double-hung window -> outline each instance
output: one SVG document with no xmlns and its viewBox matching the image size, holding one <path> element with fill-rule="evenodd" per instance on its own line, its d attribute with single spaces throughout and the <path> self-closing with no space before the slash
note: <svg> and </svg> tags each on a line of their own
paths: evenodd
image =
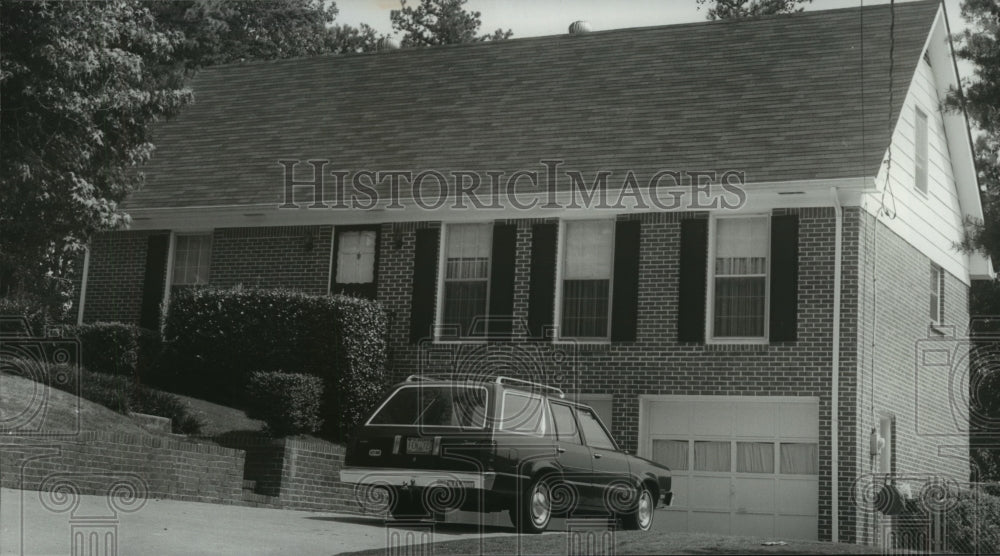
<svg viewBox="0 0 1000 556">
<path fill-rule="evenodd" d="M 491 256 L 492 224 L 458 224 L 447 226 L 446 231 L 445 245 L 442 324 L 456 331 L 461 338 L 475 335 L 474 324 L 477 318 L 483 319 L 488 313 L 489 283 Z"/>
<path fill-rule="evenodd" d="M 208 284 L 211 253 L 211 242 L 212 236 L 208 234 L 200 234 L 198 235 L 179 235 L 175 236 L 173 271 L 171 283 L 175 286 L 183 286 L 204 285 Z"/>
<path fill-rule="evenodd" d="M 594 221 L 569 221 L 565 223 L 564 231 L 561 284 L 561 319 L 560 336 L 568 338 L 609 339 L 612 267 L 615 224 L 612 220 Z"/>
<path fill-rule="evenodd" d="M 715 220 L 713 254 L 710 263 L 712 277 L 710 282 L 712 307 L 710 323 L 710 337 L 726 341 L 737 340 L 762 340 L 767 338 L 769 221 L 766 216 L 720 218 Z"/>
</svg>

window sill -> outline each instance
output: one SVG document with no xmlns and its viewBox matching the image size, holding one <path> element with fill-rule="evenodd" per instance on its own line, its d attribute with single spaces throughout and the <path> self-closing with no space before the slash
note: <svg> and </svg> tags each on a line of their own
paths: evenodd
<svg viewBox="0 0 1000 556">
<path fill-rule="evenodd" d="M 771 344 L 764 342 L 757 342 L 751 343 L 747 342 L 733 343 L 706 343 L 704 346 L 706 351 L 723 352 L 760 352 L 767 351 Z"/>
</svg>

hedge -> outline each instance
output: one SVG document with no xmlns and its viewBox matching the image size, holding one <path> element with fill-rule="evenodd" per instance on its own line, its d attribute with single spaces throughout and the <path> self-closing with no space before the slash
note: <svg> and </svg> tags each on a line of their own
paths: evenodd
<svg viewBox="0 0 1000 556">
<path fill-rule="evenodd" d="M 287 369 L 323 378 L 325 392 L 322 415 L 325 425 L 324 433 L 335 438 L 344 438 L 378 401 L 385 386 L 387 315 L 377 302 L 344 296 L 316 296 L 285 289 L 258 289 L 237 287 L 232 289 L 204 288 L 181 290 L 171 297 L 164 328 L 164 371 L 171 380 L 171 389 L 184 391 L 223 403 L 241 403 L 252 371 L 278 372 Z"/>
<path fill-rule="evenodd" d="M 319 432 L 323 421 L 320 415 L 323 396 L 323 380 L 319 377 L 298 373 L 264 372 L 255 372 L 250 377 L 247 391 L 249 404 L 247 413 L 249 417 L 265 421 L 269 433 L 280 436 Z"/>
<path fill-rule="evenodd" d="M 946 531 L 946 544 L 945 549 L 951 552 L 963 552 L 981 554 L 1000 554 L 1000 497 L 990 495 L 980 488 L 979 490 L 965 490 L 951 495 L 952 499 L 946 504 L 948 508 L 945 513 Z"/>
<path fill-rule="evenodd" d="M 68 333 L 76 336 L 81 342 L 81 363 L 87 370 L 99 373 L 139 378 L 146 374 L 160 352 L 159 332 L 141 328 L 134 325 L 115 322 L 99 322 L 69 327 Z"/>
</svg>

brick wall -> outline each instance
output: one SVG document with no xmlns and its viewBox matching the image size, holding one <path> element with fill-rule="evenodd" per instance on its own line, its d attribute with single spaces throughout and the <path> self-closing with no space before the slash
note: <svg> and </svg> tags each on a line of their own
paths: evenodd
<svg viewBox="0 0 1000 556">
<path fill-rule="evenodd" d="M 241 497 L 244 460 L 243 452 L 208 444 L 198 444 L 157 437 L 98 432 L 84 432 L 67 439 L 49 439 L 6 437 L 0 441 L 0 484 L 8 488 L 38 490 L 57 480 L 70 483 L 80 494 L 106 494 L 113 484 L 137 478 L 147 496 L 204 502 L 237 503 Z"/>
<path fill-rule="evenodd" d="M 163 233 L 162 231 L 125 231 L 96 234 L 92 240 L 83 318 L 87 322 L 106 321 L 139 322 L 140 318 L 146 262 L 147 244 L 149 235 Z"/>
<path fill-rule="evenodd" d="M 872 216 L 865 213 L 857 219 L 861 245 L 868 247 L 859 256 L 860 299 L 863 307 L 858 334 L 857 436 L 854 462 L 864 482 L 871 477 L 873 466 L 869 441 L 871 431 L 885 415 L 894 420 L 892 444 L 894 473 L 898 477 L 913 480 L 918 488 L 929 478 L 938 477 L 951 481 L 969 481 L 968 440 L 963 428 L 954 420 L 968 400 L 967 344 L 963 341 L 969 321 L 968 287 L 952 275 L 945 273 L 944 324 L 938 332 L 929 327 L 930 272 L 931 261 L 880 222 L 876 224 Z M 853 536 L 859 541 L 872 542 L 880 517 L 863 504 L 856 508 L 858 527 Z M 950 360 L 924 359 L 923 352 L 950 353 Z M 940 367 L 929 366 L 939 361 L 947 364 Z"/>
<path fill-rule="evenodd" d="M 283 227 L 249 228 L 220 228 L 213 232 L 209 280 L 211 285 L 230 287 L 239 284 L 246 286 L 272 288 L 277 287 L 294 288 L 310 294 L 327 294 L 333 231 L 332 226 L 289 226 Z"/>
</svg>

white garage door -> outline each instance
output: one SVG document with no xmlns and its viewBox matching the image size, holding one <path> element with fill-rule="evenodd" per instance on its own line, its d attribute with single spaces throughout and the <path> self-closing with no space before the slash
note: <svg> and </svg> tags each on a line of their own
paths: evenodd
<svg viewBox="0 0 1000 556">
<path fill-rule="evenodd" d="M 643 456 L 668 466 L 672 470 L 674 499 L 670 507 L 657 512 L 657 520 L 665 520 L 669 530 L 817 540 L 818 501 L 818 400 L 814 398 L 788 397 L 648 396 L 641 399 L 642 422 L 641 427 Z"/>
</svg>

